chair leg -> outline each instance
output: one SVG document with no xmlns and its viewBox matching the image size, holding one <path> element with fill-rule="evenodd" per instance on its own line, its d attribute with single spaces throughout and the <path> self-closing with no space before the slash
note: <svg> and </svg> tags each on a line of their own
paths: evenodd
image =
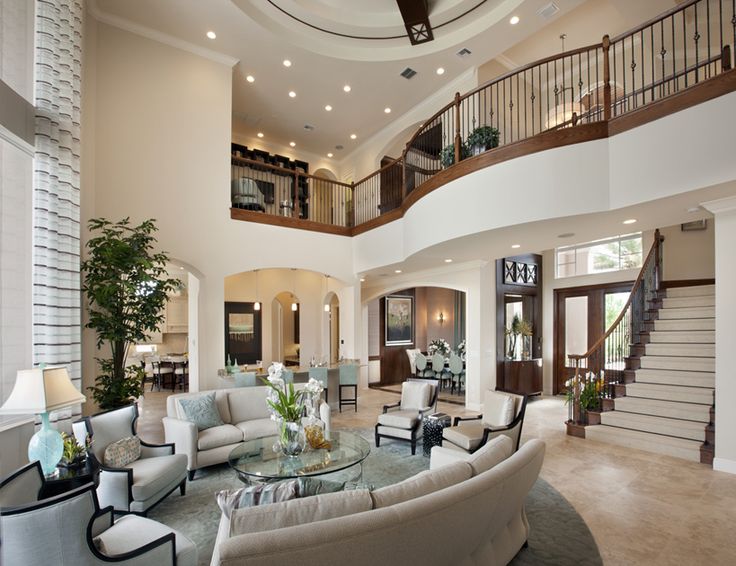
<svg viewBox="0 0 736 566">
<path fill-rule="evenodd" d="M 411 443 L 411 454 L 414 455 L 416 454 L 416 440 L 412 440 Z"/>
<path fill-rule="evenodd" d="M 357 385 L 355 385 L 353 386 L 354 390 L 354 412 L 358 413 L 357 412 Z"/>
<path fill-rule="evenodd" d="M 182 481 L 179 486 L 180 494 L 181 496 L 185 496 L 186 492 L 186 480 L 182 480 Z"/>
<path fill-rule="evenodd" d="M 193 481 L 193 480 L 195 476 L 196 470 L 188 470 L 188 477 L 189 481 Z"/>
<path fill-rule="evenodd" d="M 378 433 L 376 431 L 375 438 L 375 444 L 377 448 L 380 447 L 380 437 Z"/>
</svg>

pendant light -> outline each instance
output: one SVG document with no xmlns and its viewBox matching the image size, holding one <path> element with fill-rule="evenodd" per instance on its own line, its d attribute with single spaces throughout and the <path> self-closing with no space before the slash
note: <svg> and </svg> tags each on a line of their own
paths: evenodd
<svg viewBox="0 0 736 566">
<path fill-rule="evenodd" d="M 254 270 L 255 272 L 256 281 L 255 285 L 256 293 L 255 291 L 256 300 L 254 304 L 254 310 L 256 311 L 260 311 L 261 309 L 261 304 L 259 300 L 259 295 L 258 274 L 258 270 Z"/>
<path fill-rule="evenodd" d="M 295 312 L 298 310 L 298 305 L 296 301 L 296 295 L 295 291 L 296 285 L 296 269 L 292 268 L 293 275 L 292 286 L 292 297 L 291 310 Z"/>
</svg>

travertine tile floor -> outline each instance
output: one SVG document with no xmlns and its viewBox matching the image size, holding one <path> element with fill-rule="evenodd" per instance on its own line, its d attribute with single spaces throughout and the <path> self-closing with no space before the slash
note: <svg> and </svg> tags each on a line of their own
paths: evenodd
<svg viewBox="0 0 736 566">
<path fill-rule="evenodd" d="M 565 434 L 564 422 L 567 412 L 562 398 L 533 398 L 528 407 L 522 439 L 539 438 L 546 442 L 547 448 L 542 477 L 564 495 L 586 521 L 594 536 L 606 565 L 736 565 L 736 476 L 713 471 L 710 467 L 673 458 L 570 437 Z M 398 400 L 398 394 L 374 390 L 360 391 L 358 413 L 349 408 L 340 413 L 333 413 L 333 427 L 373 427 L 383 405 Z M 141 405 L 139 432 L 144 439 L 153 442 L 163 441 L 161 418 L 165 413 L 165 393 L 146 393 Z M 438 409 L 453 416 L 470 414 L 460 405 L 440 403 Z"/>
</svg>

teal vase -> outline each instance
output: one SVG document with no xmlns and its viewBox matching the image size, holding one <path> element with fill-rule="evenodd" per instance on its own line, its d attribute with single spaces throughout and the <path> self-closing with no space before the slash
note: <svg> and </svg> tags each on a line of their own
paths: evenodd
<svg viewBox="0 0 736 566">
<path fill-rule="evenodd" d="M 28 448 L 28 456 L 30 462 L 39 461 L 43 472 L 46 477 L 52 477 L 58 472 L 56 467 L 63 455 L 63 440 L 60 433 L 50 426 L 49 417 L 48 412 L 40 413 L 42 421 L 41 429 L 32 436 Z"/>
</svg>

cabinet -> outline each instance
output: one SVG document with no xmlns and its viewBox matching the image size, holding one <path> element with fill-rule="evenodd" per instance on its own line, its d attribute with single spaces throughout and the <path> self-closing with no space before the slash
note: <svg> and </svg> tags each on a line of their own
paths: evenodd
<svg viewBox="0 0 736 566">
<path fill-rule="evenodd" d="M 167 303 L 165 311 L 165 318 L 164 331 L 170 333 L 188 333 L 188 299 L 185 295 L 179 297 L 171 297 Z"/>
<path fill-rule="evenodd" d="M 505 360 L 503 363 L 504 369 L 501 390 L 517 394 L 523 394 L 532 395 L 541 394 L 543 389 L 542 376 L 542 358 L 537 359 L 525 360 Z"/>
</svg>

